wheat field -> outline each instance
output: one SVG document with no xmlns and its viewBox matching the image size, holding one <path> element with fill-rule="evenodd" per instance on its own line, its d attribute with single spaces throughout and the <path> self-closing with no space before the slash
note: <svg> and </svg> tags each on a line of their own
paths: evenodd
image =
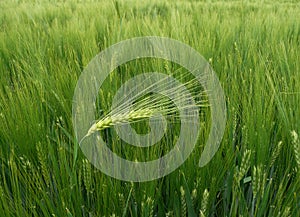
<svg viewBox="0 0 300 217">
<path fill-rule="evenodd" d="M 82 216 L 86 217 L 101 216 L 300 216 L 300 4 L 297 0 L 251 1 L 235 1 L 195 0 L 185 1 L 91 0 L 83 1 L 63 0 L 1 0 L 0 5 L 0 86 L 0 216 Z M 162 36 L 178 40 L 192 47 L 207 59 L 217 75 L 226 97 L 227 115 L 226 129 L 219 149 L 211 161 L 205 167 L 199 167 L 198 163 L 210 130 L 210 107 L 203 107 L 198 115 L 201 120 L 199 137 L 195 148 L 186 161 L 176 170 L 163 178 L 146 182 L 127 182 L 111 178 L 94 167 L 81 151 L 73 129 L 72 116 L 72 101 L 75 87 L 81 73 L 93 57 L 106 48 L 123 40 L 142 36 Z M 146 71 L 158 71 L 167 75 L 175 71 L 185 73 L 184 69 L 172 62 L 154 58 L 131 61 L 115 69 L 101 86 L 96 103 L 95 121 L 108 113 L 114 96 L 121 84 L 133 76 Z M 176 120 L 168 124 L 167 134 L 158 145 L 146 149 L 129 146 L 119 139 L 114 129 L 109 126 L 100 132 L 112 151 L 129 160 L 148 161 L 163 155 L 172 149 L 172 144 L 178 137 L 180 125 Z M 150 131 L 146 119 L 131 125 L 141 134 Z"/>
</svg>

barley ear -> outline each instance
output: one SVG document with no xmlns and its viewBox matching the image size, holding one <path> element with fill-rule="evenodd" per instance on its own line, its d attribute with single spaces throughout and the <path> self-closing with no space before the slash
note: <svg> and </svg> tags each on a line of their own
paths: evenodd
<svg viewBox="0 0 300 217">
<path fill-rule="evenodd" d="M 111 116 L 106 116 L 101 119 L 90 127 L 87 133 L 79 142 L 79 145 L 86 138 L 96 132 L 99 131 L 109 128 L 116 125 L 132 121 L 134 121 L 146 118 L 150 118 L 155 112 L 153 109 L 143 108 L 141 109 L 133 110 L 131 111 L 113 115 Z"/>
<path fill-rule="evenodd" d="M 166 217 L 173 217 L 174 216 L 174 212 L 172 211 L 170 211 L 166 213 Z"/>
<path fill-rule="evenodd" d="M 192 201 L 193 207 L 196 207 L 197 191 L 196 187 L 195 189 L 193 189 L 192 193 L 191 197 L 192 195 Z"/>
<path fill-rule="evenodd" d="M 91 173 L 91 166 L 88 160 L 87 159 L 83 159 L 82 164 L 83 162 L 83 181 L 87 192 L 90 193 L 91 191 L 91 178 L 92 180 Z"/>
<path fill-rule="evenodd" d="M 300 169 L 300 143 L 298 135 L 296 132 L 297 131 L 292 131 L 291 134 L 292 138 L 292 142 L 294 151 L 295 158 L 297 165 L 299 171 Z"/>
<path fill-rule="evenodd" d="M 119 203 L 121 210 L 125 210 L 126 204 L 125 199 L 123 193 L 120 193 L 118 194 L 119 198 Z"/>
<path fill-rule="evenodd" d="M 180 189 L 181 199 L 181 215 L 182 217 L 186 217 L 187 211 L 187 209 L 185 197 L 185 191 L 181 185 Z"/>
<path fill-rule="evenodd" d="M 259 166 L 254 166 L 252 174 L 252 189 L 254 198 L 257 198 L 259 193 L 260 198 L 261 197 L 263 196 L 263 195 L 266 182 L 266 178 L 267 178 L 266 174 L 267 174 L 264 169 L 262 165 L 257 165 Z"/>
<path fill-rule="evenodd" d="M 208 205 L 209 193 L 207 189 L 205 189 L 203 193 L 201 204 L 201 208 L 199 214 L 200 217 L 204 217 L 208 216 L 207 209 L 208 209 Z"/>
<path fill-rule="evenodd" d="M 25 171 L 30 172 L 32 170 L 32 166 L 31 163 L 28 158 L 24 155 L 19 157 L 20 161 L 20 163 L 22 167 Z"/>
<path fill-rule="evenodd" d="M 150 209 L 149 213 L 149 217 L 155 216 L 154 215 L 154 200 L 150 197 L 148 197 L 146 201 L 146 203 L 148 207 L 148 209 Z"/>
<path fill-rule="evenodd" d="M 246 150 L 243 154 L 243 155 L 240 167 L 239 167 L 237 175 L 235 175 L 235 176 L 237 183 L 239 183 L 241 179 L 245 176 L 250 166 L 251 150 Z"/>
<path fill-rule="evenodd" d="M 277 159 L 280 153 L 282 146 L 282 142 L 281 140 L 275 148 L 272 154 L 270 162 L 270 167 L 272 167 Z"/>
<path fill-rule="evenodd" d="M 41 171 L 42 173 L 42 175 L 47 186 L 51 185 L 50 184 L 50 178 L 49 174 L 50 174 L 48 170 L 47 164 L 46 161 L 47 163 L 47 158 L 45 153 L 40 142 L 39 141 L 36 145 L 36 148 L 39 162 Z"/>
<path fill-rule="evenodd" d="M 287 217 L 291 216 L 290 213 L 290 208 L 288 205 L 284 210 L 283 215 L 282 213 L 282 217 Z"/>
<path fill-rule="evenodd" d="M 255 199 L 259 190 L 258 187 L 259 189 L 258 181 L 257 170 L 256 166 L 254 166 L 252 174 L 252 188 L 253 196 Z"/>
</svg>

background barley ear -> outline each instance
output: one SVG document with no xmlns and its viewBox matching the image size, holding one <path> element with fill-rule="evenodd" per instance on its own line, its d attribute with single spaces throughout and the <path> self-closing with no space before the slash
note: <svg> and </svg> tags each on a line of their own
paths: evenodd
<svg viewBox="0 0 300 217">
<path fill-rule="evenodd" d="M 283 214 L 282 212 L 282 217 L 290 217 L 291 216 L 290 211 L 290 207 L 287 206 L 284 210 Z"/>
<path fill-rule="evenodd" d="M 267 173 L 263 165 L 257 165 L 259 166 L 254 166 L 252 174 L 252 186 L 253 196 L 255 199 L 259 197 L 260 198 L 262 198 L 265 190 L 265 187 L 267 179 Z"/>
<path fill-rule="evenodd" d="M 196 207 L 197 191 L 196 187 L 195 190 L 194 188 L 191 195 L 192 199 L 192 203 L 194 208 Z"/>
<path fill-rule="evenodd" d="M 33 170 L 32 165 L 28 158 L 24 155 L 19 157 L 20 163 L 23 169 L 27 172 L 31 172 L 32 168 Z"/>
<path fill-rule="evenodd" d="M 208 216 L 208 206 L 209 192 L 206 188 L 203 193 L 201 204 L 201 208 L 199 212 L 199 216 L 201 217 L 205 217 Z"/>
<path fill-rule="evenodd" d="M 270 162 L 270 168 L 273 166 L 279 155 L 282 147 L 282 143 L 283 145 L 282 141 L 279 141 L 272 154 Z"/>
<path fill-rule="evenodd" d="M 149 215 L 147 216 L 151 217 L 154 216 L 154 200 L 150 197 L 148 197 L 146 201 L 147 206 L 149 210 Z"/>
<path fill-rule="evenodd" d="M 119 199 L 119 205 L 122 211 L 123 210 L 124 210 L 126 206 L 125 198 L 124 197 L 123 193 L 119 193 L 118 195 Z"/>
<path fill-rule="evenodd" d="M 293 130 L 291 133 L 292 139 L 293 148 L 296 162 L 297 164 L 297 168 L 299 172 L 300 170 L 300 143 L 298 135 L 296 132 L 296 131 Z"/>
<path fill-rule="evenodd" d="M 252 178 L 252 186 L 253 196 L 255 199 L 259 190 L 259 183 L 258 185 L 259 181 L 259 176 L 257 175 L 258 171 L 257 173 L 257 167 L 255 166 L 253 167 Z"/>
<path fill-rule="evenodd" d="M 166 217 L 173 217 L 174 216 L 174 212 L 172 211 L 170 211 L 166 213 Z"/>
<path fill-rule="evenodd" d="M 91 165 L 87 159 L 83 159 L 82 161 L 83 165 L 83 179 L 84 185 L 86 189 L 86 190 L 89 194 L 91 191 L 91 178 L 92 180 L 91 173 Z"/>
<path fill-rule="evenodd" d="M 187 207 L 185 197 L 185 191 L 183 187 L 181 185 L 180 189 L 181 199 L 181 215 L 182 217 L 186 217 L 187 213 Z"/>
<path fill-rule="evenodd" d="M 261 197 L 263 197 L 265 190 L 266 183 L 267 179 L 267 171 L 266 173 L 264 166 L 262 170 L 261 186 L 261 195 L 260 193 Z"/>
<path fill-rule="evenodd" d="M 251 150 L 246 149 L 243 155 L 242 159 L 241 164 L 238 170 L 238 174 L 235 176 L 237 183 L 239 183 L 243 177 L 244 177 L 248 170 L 250 166 Z"/>
<path fill-rule="evenodd" d="M 41 168 L 42 175 L 47 186 L 51 185 L 50 184 L 50 178 L 49 174 L 50 174 L 48 170 L 47 163 L 47 158 L 45 153 L 40 142 L 39 141 L 36 145 L 37 155 L 38 155 L 38 159 L 40 166 L 40 170 Z"/>
<path fill-rule="evenodd" d="M 3 187 L 2 188 L 3 184 L 1 180 L 0 181 L 0 202 L 4 197 L 5 195 Z"/>
<path fill-rule="evenodd" d="M 235 144 L 236 143 L 237 133 L 236 131 L 237 127 L 237 121 L 238 123 L 237 119 L 237 115 L 238 115 L 234 108 L 233 109 L 233 122 L 232 127 L 233 125 L 232 136 L 232 144 Z"/>
<path fill-rule="evenodd" d="M 73 217 L 73 216 L 69 209 L 66 207 L 65 209 L 68 217 Z"/>
</svg>

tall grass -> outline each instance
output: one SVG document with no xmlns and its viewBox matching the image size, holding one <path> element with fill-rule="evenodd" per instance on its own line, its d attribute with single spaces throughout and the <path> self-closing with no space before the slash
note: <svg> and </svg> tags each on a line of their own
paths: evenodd
<svg viewBox="0 0 300 217">
<path fill-rule="evenodd" d="M 0 1 L 0 158 L 1 162 L 0 181 L 0 216 L 177 216 L 194 214 L 204 216 L 298 216 L 300 207 L 299 140 L 294 139 L 300 132 L 300 5 L 295 1 L 258 2 L 218 1 L 179 1 L 175 3 L 170 1 L 96 1 L 78 2 L 68 1 Z M 220 148 L 210 163 L 201 169 L 197 166 L 210 126 L 209 108 L 200 113 L 201 121 L 201 132 L 195 150 L 184 164 L 171 174 L 158 180 L 142 183 L 128 183 L 110 178 L 90 165 L 79 149 L 72 128 L 71 116 L 73 91 L 81 71 L 96 54 L 113 44 L 125 39 L 147 35 L 156 35 L 174 38 L 190 45 L 208 59 L 218 76 L 226 94 L 228 117 L 226 131 Z M 95 115 L 95 119 L 108 112 L 114 95 L 121 84 L 137 73 L 148 71 L 158 71 L 167 74 L 171 71 L 182 70 L 175 63 L 154 59 L 129 62 L 112 72 L 99 91 L 98 106 L 104 110 Z M 126 146 L 111 128 L 102 131 L 103 135 L 116 153 L 131 160 L 148 160 L 164 154 L 173 147 L 163 147 L 164 141 L 176 141 L 178 135 L 177 124 L 168 133 L 160 145 L 146 150 Z M 132 126 L 144 134 L 148 129 L 145 124 Z"/>
</svg>

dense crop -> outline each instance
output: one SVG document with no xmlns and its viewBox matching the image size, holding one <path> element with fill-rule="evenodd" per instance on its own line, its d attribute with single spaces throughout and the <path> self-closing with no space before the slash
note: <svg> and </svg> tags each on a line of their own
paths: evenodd
<svg viewBox="0 0 300 217">
<path fill-rule="evenodd" d="M 0 216 L 194 216 L 299 216 L 300 210 L 300 98 L 300 5 L 295 1 L 276 1 L 272 2 L 250 1 L 176 1 L 85 1 L 8 1 L 0 1 L 0 85 Z M 72 96 L 80 73 L 93 57 L 109 46 L 122 40 L 145 35 L 165 36 L 179 40 L 194 48 L 208 60 L 218 76 L 226 96 L 228 117 L 226 129 L 220 148 L 210 163 L 202 168 L 198 168 L 198 162 L 209 132 L 210 120 L 209 107 L 202 109 L 199 115 L 201 122 L 201 130 L 195 150 L 183 165 L 166 177 L 145 183 L 127 183 L 107 176 L 93 167 L 81 152 L 72 129 Z M 101 109 L 95 116 L 95 120 L 105 116 L 109 111 L 113 96 L 121 85 L 133 75 L 147 71 L 157 71 L 168 74 L 182 70 L 178 65 L 159 59 L 143 59 L 130 62 L 116 69 L 106 80 L 100 90 L 96 106 Z M 109 127 L 101 132 L 113 151 L 130 160 L 146 160 L 158 158 L 172 148 L 167 145 L 177 140 L 178 123 L 171 120 L 166 136 L 159 145 L 147 149 L 128 147 L 118 139 L 114 130 Z M 144 119 L 143 123 L 133 123 L 137 132 L 144 133 L 149 129 Z"/>
</svg>

